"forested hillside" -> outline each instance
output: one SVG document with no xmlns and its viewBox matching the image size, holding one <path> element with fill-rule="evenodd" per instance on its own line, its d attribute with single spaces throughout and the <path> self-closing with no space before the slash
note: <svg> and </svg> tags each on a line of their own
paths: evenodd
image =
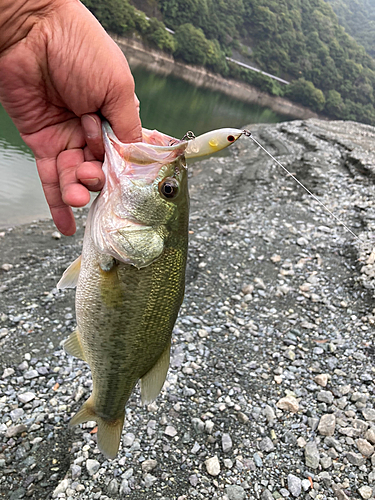
<svg viewBox="0 0 375 500">
<path fill-rule="evenodd" d="M 351 36 L 357 40 L 360 44 L 364 46 L 367 52 L 373 57 L 375 57 L 375 0 L 325 0 L 329 2 L 338 18 L 340 23 Z"/>
<path fill-rule="evenodd" d="M 315 110 L 336 118 L 349 119 L 375 124 L 375 62 L 355 40 L 349 36 L 340 24 L 330 5 L 323 0 L 233 0 L 229 2 L 222 0 L 132 0 L 133 5 L 127 0 L 83 0 L 108 30 L 123 34 L 136 31 L 153 44 L 188 62 L 203 65 L 226 76 L 230 76 L 258 86 L 274 95 L 284 95 Z M 264 76 L 228 62 L 225 58 L 234 49 L 246 54 L 250 46 L 252 60 L 262 69 L 291 80 L 291 85 L 284 86 Z M 134 7 L 145 8 L 145 3 L 149 12 L 155 13 L 165 24 L 156 18 L 146 19 L 145 15 Z M 173 36 L 165 30 L 165 25 L 176 32 Z"/>
</svg>

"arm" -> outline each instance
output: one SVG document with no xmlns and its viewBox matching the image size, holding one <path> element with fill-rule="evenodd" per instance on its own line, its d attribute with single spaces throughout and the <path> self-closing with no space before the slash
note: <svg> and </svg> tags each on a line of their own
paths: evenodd
<svg viewBox="0 0 375 500">
<path fill-rule="evenodd" d="M 124 142 L 141 141 L 141 126 L 138 114 L 138 102 L 134 93 L 134 82 L 125 58 L 121 51 L 88 10 L 77 0 L 0 0 L 0 100 L 20 132 L 22 138 L 33 151 L 46 198 L 56 225 L 61 232 L 67 235 L 75 234 L 75 224 L 71 206 L 84 206 L 89 200 L 89 190 L 101 190 L 104 181 L 101 165 L 103 149 L 99 112 L 110 122 L 117 136 Z"/>
</svg>

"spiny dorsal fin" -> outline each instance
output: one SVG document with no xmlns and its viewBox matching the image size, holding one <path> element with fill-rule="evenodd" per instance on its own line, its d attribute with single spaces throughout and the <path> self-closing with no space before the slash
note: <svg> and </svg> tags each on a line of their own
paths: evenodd
<svg viewBox="0 0 375 500">
<path fill-rule="evenodd" d="M 73 331 L 63 345 L 63 347 L 66 353 L 78 358 L 84 361 L 86 361 L 82 343 L 78 329 L 74 331 Z"/>
<path fill-rule="evenodd" d="M 97 415 L 94 406 L 92 394 L 87 401 L 83 404 L 81 408 L 71 420 L 69 424 L 70 426 L 74 426 L 90 420 L 96 421 L 98 425 L 97 442 L 99 450 L 108 458 L 113 459 L 116 457 L 119 447 L 121 439 L 121 435 L 125 416 L 125 409 L 117 419 L 107 420 Z"/>
<path fill-rule="evenodd" d="M 76 287 L 78 280 L 79 275 L 81 266 L 81 260 L 82 256 L 80 255 L 64 272 L 60 280 L 57 285 L 58 290 L 59 289 L 72 288 Z"/>
<path fill-rule="evenodd" d="M 154 366 L 142 377 L 141 382 L 141 394 L 142 404 L 148 404 L 155 400 L 162 388 L 166 378 L 169 366 L 170 358 L 170 348 L 171 344 L 169 342 L 166 348 Z"/>
</svg>

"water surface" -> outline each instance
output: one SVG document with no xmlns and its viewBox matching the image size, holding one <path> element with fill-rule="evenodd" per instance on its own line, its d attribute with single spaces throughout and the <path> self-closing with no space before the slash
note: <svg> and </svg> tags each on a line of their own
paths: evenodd
<svg viewBox="0 0 375 500">
<path fill-rule="evenodd" d="M 140 68 L 135 68 L 133 72 L 136 84 L 136 92 L 141 102 L 141 118 L 144 127 L 159 130 L 180 139 L 190 129 L 197 135 L 219 127 L 234 127 L 239 128 L 250 123 L 273 123 L 290 119 L 267 108 L 242 102 L 220 93 L 197 87 L 171 76 L 166 77 L 154 74 Z M 16 224 L 30 222 L 35 219 L 49 217 L 49 211 L 42 190 L 31 151 L 23 142 L 17 130 L 3 108 L 0 105 L 0 228 Z"/>
</svg>

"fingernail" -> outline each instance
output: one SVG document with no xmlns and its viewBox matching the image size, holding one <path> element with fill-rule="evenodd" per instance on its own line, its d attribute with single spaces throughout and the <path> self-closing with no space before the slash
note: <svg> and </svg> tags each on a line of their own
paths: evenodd
<svg viewBox="0 0 375 500">
<path fill-rule="evenodd" d="M 93 178 L 91 179 L 85 179 L 80 182 L 83 182 L 85 185 L 93 187 L 99 184 L 99 178 Z"/>
<path fill-rule="evenodd" d="M 90 115 L 83 115 L 81 118 L 81 122 L 87 137 L 93 139 L 98 137 L 100 132 L 97 120 L 92 116 Z"/>
</svg>

